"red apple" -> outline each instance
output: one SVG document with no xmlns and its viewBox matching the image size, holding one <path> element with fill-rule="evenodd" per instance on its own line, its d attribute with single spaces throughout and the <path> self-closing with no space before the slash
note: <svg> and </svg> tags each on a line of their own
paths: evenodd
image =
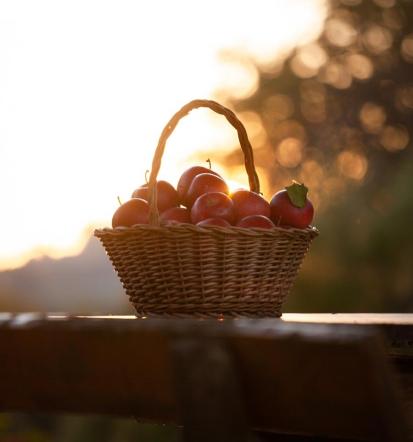
<svg viewBox="0 0 413 442">
<path fill-rule="evenodd" d="M 223 218 L 231 224 L 234 218 L 234 209 L 232 200 L 225 194 L 221 192 L 213 192 L 209 193 L 205 193 L 197 198 L 191 209 L 191 220 L 193 224 L 196 224 L 203 220 L 210 218 Z"/>
<path fill-rule="evenodd" d="M 267 217 L 262 215 L 251 215 L 241 219 L 236 225 L 237 227 L 252 228 L 259 228 L 270 229 L 275 227 L 274 223 Z"/>
<path fill-rule="evenodd" d="M 136 224 L 148 224 L 149 220 L 149 207 L 148 202 L 144 200 L 139 198 L 133 198 L 119 206 L 115 212 L 112 219 L 112 227 L 114 228 L 119 226 L 130 227 Z"/>
<path fill-rule="evenodd" d="M 208 218 L 197 223 L 196 225 L 199 226 L 203 227 L 206 226 L 213 226 L 230 227 L 231 225 L 229 222 L 222 218 Z"/>
<path fill-rule="evenodd" d="M 237 190 L 230 195 L 233 202 L 234 202 L 235 218 L 236 222 L 248 216 L 253 215 L 262 215 L 269 218 L 271 213 L 270 204 L 260 195 L 254 192 L 240 189 L 241 190 Z"/>
<path fill-rule="evenodd" d="M 219 192 L 226 194 L 230 193 L 227 185 L 224 180 L 220 177 L 210 173 L 203 173 L 196 176 L 193 180 L 189 188 L 185 198 L 185 205 L 190 208 L 194 203 L 197 198 L 206 193 Z"/>
<path fill-rule="evenodd" d="M 302 184 L 293 181 L 293 184 L 278 192 L 273 196 L 270 203 L 271 211 L 271 220 L 277 225 L 284 225 L 303 229 L 309 226 L 312 221 L 314 214 L 314 209 L 312 204 L 307 197 L 308 189 Z"/>
<path fill-rule="evenodd" d="M 161 223 L 167 225 L 177 223 L 191 223 L 190 214 L 189 210 L 187 208 L 177 207 L 173 207 L 166 210 L 160 215 L 160 219 Z"/>
<path fill-rule="evenodd" d="M 166 181 L 161 180 L 157 182 L 157 207 L 159 212 L 161 213 L 169 208 L 178 206 L 178 195 L 176 190 L 171 184 Z M 144 184 L 135 190 L 132 195 L 132 198 L 141 198 L 148 201 L 149 197 L 148 190 L 148 184 Z"/>
<path fill-rule="evenodd" d="M 185 171 L 181 176 L 178 182 L 177 186 L 177 190 L 180 203 L 184 204 L 185 198 L 188 190 L 195 176 L 204 173 L 209 173 L 220 177 L 220 175 L 213 171 L 205 167 L 201 166 L 193 166 Z"/>
</svg>

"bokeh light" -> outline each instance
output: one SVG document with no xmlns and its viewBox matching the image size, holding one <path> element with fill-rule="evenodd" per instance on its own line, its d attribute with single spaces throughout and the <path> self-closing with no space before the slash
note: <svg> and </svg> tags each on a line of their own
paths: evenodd
<svg viewBox="0 0 413 442">
<path fill-rule="evenodd" d="M 336 18 L 332 18 L 327 21 L 325 29 L 325 34 L 327 39 L 332 45 L 340 47 L 345 47 L 349 46 L 354 43 L 357 37 L 357 33 L 353 26 L 349 23 L 341 19 Z"/>
<path fill-rule="evenodd" d="M 343 151 L 338 155 L 337 160 L 337 165 L 340 172 L 345 176 L 354 180 L 358 181 L 363 179 L 367 171 L 368 164 L 367 160 L 363 154 L 357 152 L 349 151 Z"/>
<path fill-rule="evenodd" d="M 372 25 L 364 32 L 363 36 L 363 40 L 364 44 L 368 51 L 374 54 L 379 54 L 387 50 L 391 47 L 393 40 L 392 34 L 389 30 L 384 27 L 376 25 Z"/>
<path fill-rule="evenodd" d="M 338 89 L 346 89 L 350 87 L 352 83 L 352 77 L 347 69 L 343 64 L 336 61 L 329 61 L 325 67 L 322 71 L 320 76 L 320 80 L 331 85 Z"/>
<path fill-rule="evenodd" d="M 380 135 L 380 142 L 385 149 L 391 152 L 394 152 L 402 150 L 406 148 L 409 142 L 410 137 L 407 129 L 403 126 L 387 125 L 383 130 Z"/>
<path fill-rule="evenodd" d="M 397 91 L 396 96 L 396 105 L 401 111 L 413 109 L 413 86 L 411 85 L 401 86 Z"/>
<path fill-rule="evenodd" d="M 221 63 L 219 67 L 219 76 L 221 79 L 217 92 L 218 95 L 229 95 L 235 99 L 244 99 L 249 97 L 257 90 L 258 84 L 258 72 L 256 66 L 249 60 L 245 58 L 234 57 L 228 53 L 220 55 Z"/>
<path fill-rule="evenodd" d="M 363 127 L 366 132 L 376 134 L 380 132 L 386 120 L 386 113 L 383 107 L 372 102 L 368 102 L 363 105 L 360 111 L 360 119 Z"/>
<path fill-rule="evenodd" d="M 359 80 L 366 80 L 370 78 L 373 74 L 374 68 L 372 61 L 366 56 L 361 54 L 355 54 L 349 54 L 346 58 L 346 65 L 349 72 L 353 77 Z"/>
<path fill-rule="evenodd" d="M 322 182 L 325 174 L 323 168 L 321 164 L 315 160 L 307 160 L 302 164 L 301 169 L 299 176 L 300 181 L 306 183 L 307 186 L 314 191 L 318 189 Z"/>
<path fill-rule="evenodd" d="M 281 141 L 278 146 L 276 153 L 276 157 L 278 161 L 283 167 L 292 168 L 296 167 L 301 161 L 303 156 L 303 145 L 301 140 L 293 137 L 288 137 Z"/>
<path fill-rule="evenodd" d="M 408 34 L 403 40 L 401 46 L 401 53 L 403 57 L 407 62 L 412 63 L 413 63 L 413 34 Z"/>
<path fill-rule="evenodd" d="M 266 98 L 263 104 L 263 115 L 268 124 L 272 124 L 289 118 L 293 115 L 295 107 L 294 108 L 294 103 L 291 98 L 286 95 L 282 94 L 276 94 L 270 96 Z"/>
<path fill-rule="evenodd" d="M 375 3 L 379 6 L 383 8 L 391 8 L 395 5 L 396 1 L 397 0 L 374 0 L 374 4 Z"/>
<path fill-rule="evenodd" d="M 346 188 L 345 184 L 341 178 L 335 176 L 331 176 L 324 180 L 323 181 L 323 187 L 325 194 L 326 197 L 330 197 L 331 198 L 335 196 L 336 197 L 345 192 L 345 188 Z"/>
<path fill-rule="evenodd" d="M 327 59 L 327 55 L 323 48 L 319 44 L 314 43 L 299 49 L 296 54 L 291 61 L 291 68 L 295 75 L 302 78 L 309 78 L 315 76 L 318 72 L 321 67 L 326 63 Z"/>
<path fill-rule="evenodd" d="M 399 30 L 402 28 L 403 24 L 403 18 L 399 10 L 395 8 L 390 8 L 392 9 L 384 9 L 382 13 L 383 21 L 384 24 L 390 29 L 395 30 Z"/>
<path fill-rule="evenodd" d="M 289 119 L 280 122 L 272 127 L 270 134 L 274 142 L 277 144 L 286 138 L 291 137 L 298 139 L 304 144 L 305 144 L 307 136 L 306 131 L 304 127 L 301 123 L 294 119 Z"/>
<path fill-rule="evenodd" d="M 341 3 L 344 5 L 351 6 L 355 6 L 360 4 L 363 0 L 341 0 Z"/>
<path fill-rule="evenodd" d="M 267 136 L 262 120 L 260 116 L 257 112 L 246 111 L 238 113 L 238 117 L 244 125 L 247 131 L 249 138 L 254 139 L 254 146 L 257 148 L 264 144 L 268 141 Z"/>
<path fill-rule="evenodd" d="M 301 103 L 301 111 L 303 115 L 306 120 L 312 123 L 319 123 L 323 122 L 326 118 L 326 105 L 325 101 L 326 93 L 324 85 L 316 81 L 312 80 L 303 81 L 300 87 Z"/>
</svg>

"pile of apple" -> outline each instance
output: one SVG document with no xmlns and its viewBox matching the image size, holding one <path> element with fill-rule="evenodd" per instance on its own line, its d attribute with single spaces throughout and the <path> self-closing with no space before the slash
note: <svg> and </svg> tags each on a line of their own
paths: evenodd
<svg viewBox="0 0 413 442">
<path fill-rule="evenodd" d="M 176 190 L 170 183 L 161 180 L 157 182 L 157 207 L 160 214 L 160 221 L 162 225 L 169 225 L 179 223 L 190 223 L 199 226 L 236 226 L 246 228 L 259 228 L 270 229 L 276 226 L 294 227 L 303 229 L 310 225 L 313 218 L 314 211 L 312 203 L 307 198 L 308 189 L 302 184 L 296 182 L 275 194 L 269 203 L 260 194 L 244 189 L 240 189 L 230 193 L 228 186 L 222 177 L 212 170 L 202 166 L 195 166 L 188 169 L 181 175 Z M 138 224 L 148 224 L 149 220 L 148 189 L 148 184 L 144 184 L 134 191 L 130 200 L 120 205 L 113 215 L 112 222 L 113 228 L 120 226 L 129 227 Z"/>
</svg>

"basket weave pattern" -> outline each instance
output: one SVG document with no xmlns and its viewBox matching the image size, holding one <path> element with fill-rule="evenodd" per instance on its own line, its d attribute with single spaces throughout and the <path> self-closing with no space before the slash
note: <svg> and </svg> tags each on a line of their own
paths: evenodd
<svg viewBox="0 0 413 442">
<path fill-rule="evenodd" d="M 281 307 L 288 293 L 311 240 L 317 233 L 311 229 L 304 230 L 279 228 L 269 231 L 252 229 L 212 227 L 205 228 L 188 225 L 166 227 L 138 226 L 130 228 L 106 229 L 95 232 L 105 247 L 126 291 L 139 316 L 214 317 L 276 317 L 281 315 Z"/>
<path fill-rule="evenodd" d="M 243 125 L 231 111 L 215 102 L 204 100 L 195 100 L 186 105 L 169 121 L 161 135 L 153 161 L 149 185 L 150 225 L 95 230 L 95 234 L 101 241 L 125 289 L 139 316 L 184 317 L 277 317 L 281 315 L 281 308 L 312 240 L 318 234 L 315 228 L 297 229 L 278 227 L 274 229 L 249 229 L 233 227 L 200 227 L 188 224 L 159 226 L 159 216 L 156 206 L 156 181 L 166 141 L 180 119 L 191 110 L 198 107 L 208 107 L 224 116 L 237 130 L 244 157 L 251 190 L 259 193 L 259 181 L 254 167 L 252 150 Z"/>
</svg>

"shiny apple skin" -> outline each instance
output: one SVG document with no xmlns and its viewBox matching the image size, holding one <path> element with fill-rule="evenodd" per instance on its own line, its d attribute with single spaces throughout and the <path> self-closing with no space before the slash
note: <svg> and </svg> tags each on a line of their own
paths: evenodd
<svg viewBox="0 0 413 442">
<path fill-rule="evenodd" d="M 113 215 L 112 220 L 112 227 L 115 228 L 121 226 L 126 227 L 130 227 L 136 224 L 148 224 L 149 220 L 149 207 L 148 202 L 140 198 L 133 198 L 119 206 Z"/>
<path fill-rule="evenodd" d="M 221 192 L 225 194 L 229 194 L 229 190 L 228 186 L 223 179 L 218 176 L 208 173 L 204 173 L 196 176 L 193 180 L 188 190 L 185 200 L 185 206 L 189 208 L 193 205 L 197 198 L 206 193 Z"/>
<path fill-rule="evenodd" d="M 270 201 L 271 213 L 271 219 L 275 225 L 295 227 L 295 228 L 304 229 L 310 225 L 313 219 L 314 213 L 314 209 L 311 202 L 307 197 L 305 207 L 301 208 L 294 206 L 291 201 L 286 190 L 281 190 L 274 195 Z"/>
<path fill-rule="evenodd" d="M 248 190 L 244 190 L 240 189 L 242 190 L 237 190 L 230 195 L 233 202 L 234 202 L 235 218 L 236 222 L 248 216 L 255 215 L 261 215 L 265 216 L 269 218 L 271 214 L 270 204 L 260 195 L 254 192 Z"/>
<path fill-rule="evenodd" d="M 173 186 L 168 182 L 163 180 L 157 181 L 157 207 L 159 212 L 161 213 L 170 208 L 178 206 L 178 196 L 177 192 Z M 132 195 L 133 198 L 141 198 L 148 201 L 149 197 L 148 192 L 148 184 L 144 184 L 135 190 Z"/>
<path fill-rule="evenodd" d="M 190 211 L 186 208 L 178 207 L 172 207 L 163 212 L 160 216 L 160 220 L 161 224 L 168 225 L 180 223 L 191 223 L 190 215 Z"/>
<path fill-rule="evenodd" d="M 206 193 L 197 198 L 191 209 L 191 220 L 193 224 L 196 224 L 203 220 L 211 218 L 223 218 L 231 224 L 234 222 L 234 208 L 232 200 L 225 194 L 221 192 L 213 192 L 209 193 Z"/>
<path fill-rule="evenodd" d="M 197 223 L 196 225 L 202 227 L 211 226 L 230 227 L 231 225 L 229 222 L 222 218 L 208 218 Z"/>
<path fill-rule="evenodd" d="M 178 198 L 180 203 L 185 205 L 185 198 L 189 188 L 194 178 L 198 175 L 202 173 L 209 173 L 217 176 L 223 178 L 219 174 L 205 167 L 201 166 L 194 166 L 187 169 L 181 176 L 178 182 L 177 187 Z"/>
<path fill-rule="evenodd" d="M 258 228 L 271 229 L 275 228 L 275 226 L 273 222 L 268 217 L 261 215 L 250 215 L 240 220 L 236 225 L 237 227 L 250 228 Z"/>
</svg>

